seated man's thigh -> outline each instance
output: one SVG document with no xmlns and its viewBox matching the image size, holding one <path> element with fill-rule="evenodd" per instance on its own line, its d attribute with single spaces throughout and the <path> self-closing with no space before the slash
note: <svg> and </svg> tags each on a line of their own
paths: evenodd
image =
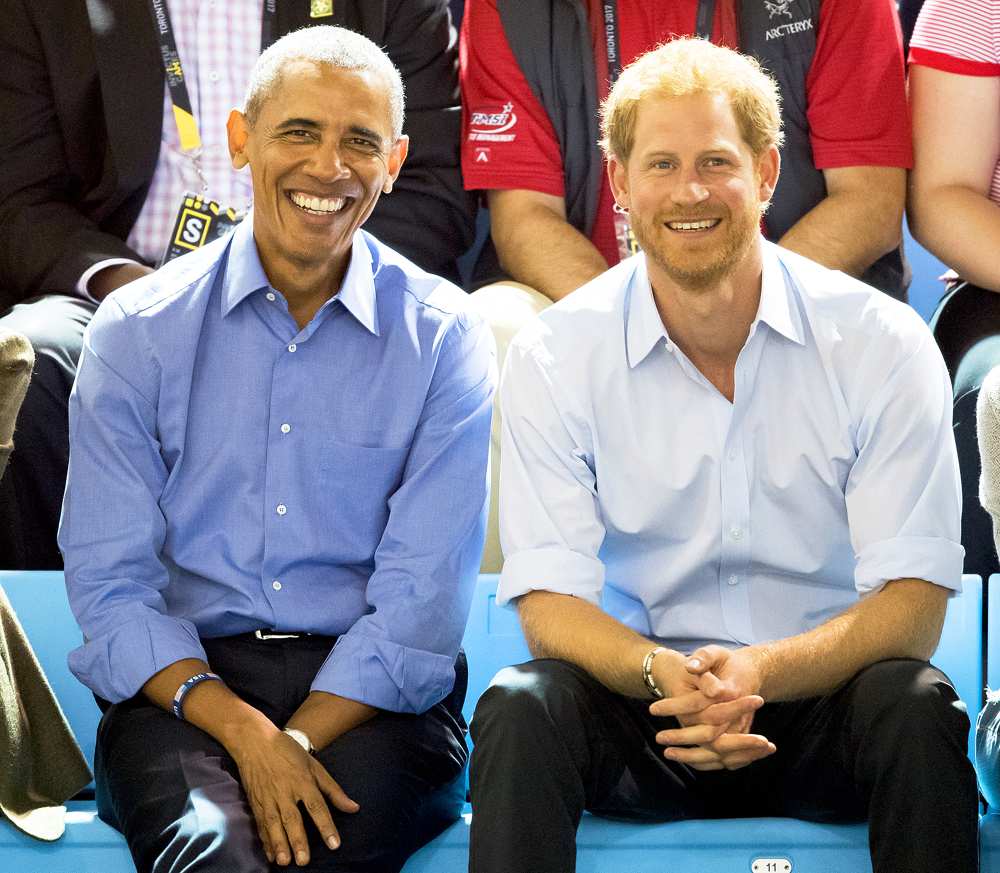
<svg viewBox="0 0 1000 873">
<path fill-rule="evenodd" d="M 237 767 L 221 745 L 205 732 L 150 703 L 135 699 L 112 707 L 105 715 L 99 728 L 95 768 L 98 784 L 98 805 L 101 816 L 122 831 L 127 840 L 139 873 L 206 870 L 230 870 L 251 873 L 269 870 L 238 775 Z"/>
<path fill-rule="evenodd" d="M 870 810 L 904 801 L 913 805 L 919 797 L 931 804 L 934 784 L 958 798 L 972 766 L 965 755 L 969 721 L 947 676 L 924 660 L 891 659 L 868 666 L 830 696 L 768 706 L 759 712 L 752 729 L 771 737 L 779 748 L 775 756 L 780 765 L 773 787 L 776 793 L 769 799 L 769 813 L 823 821 L 862 820 Z"/>
<path fill-rule="evenodd" d="M 354 873 L 396 873 L 412 853 L 460 817 L 465 798 L 463 772 L 468 756 L 462 729 L 442 703 L 420 716 L 384 712 L 343 735 L 316 754 L 347 795 L 358 803 L 361 809 L 352 815 L 330 808 L 343 842 L 338 850 L 331 852 L 323 844 L 315 827 L 307 821 L 311 857 L 308 871 L 350 871 Z"/>
</svg>

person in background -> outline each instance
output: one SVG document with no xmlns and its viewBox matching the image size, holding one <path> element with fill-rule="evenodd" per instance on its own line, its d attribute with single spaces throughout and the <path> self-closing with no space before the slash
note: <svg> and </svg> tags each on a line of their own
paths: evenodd
<svg viewBox="0 0 1000 873">
<path fill-rule="evenodd" d="M 13 446 L 13 437 L 18 414 L 30 379 L 34 358 L 33 350 L 27 338 L 22 335 L 0 331 L 0 479 L 3 478 Z"/>
<path fill-rule="evenodd" d="M 462 189 L 459 161 L 460 119 L 456 38 L 446 0 L 138 0 L 15 0 L 5 5 L 0 36 L 0 268 L 0 328 L 28 335 L 37 353 L 35 375 L 21 413 L 19 446 L 0 489 L 0 568 L 37 569 L 62 567 L 55 539 L 68 455 L 67 404 L 86 326 L 100 301 L 115 289 L 153 270 L 171 243 L 176 254 L 230 226 L 228 211 L 243 212 L 251 196 L 248 180 L 232 171 L 226 145 L 225 114 L 242 99 L 248 76 L 262 45 L 309 24 L 335 24 L 360 32 L 383 47 L 401 71 L 408 98 L 407 132 L 413 139 L 408 161 L 390 196 L 381 199 L 367 227 L 375 235 L 429 271 L 455 278 L 454 259 L 472 243 L 472 200 Z M 221 205 L 221 214 L 213 216 L 205 204 L 184 197 L 187 191 Z"/>
<path fill-rule="evenodd" d="M 500 671 L 478 703 L 471 727 L 472 873 L 571 873 L 576 828 L 583 811 L 643 821 L 742 816 L 790 816 L 823 822 L 868 820 L 875 873 L 974 871 L 978 868 L 978 794 L 967 747 L 969 720 L 950 680 L 928 662 L 938 643 L 949 593 L 961 589 L 960 498 L 947 371 L 927 326 L 913 309 L 864 284 L 764 240 L 758 227 L 779 179 L 780 122 L 776 84 L 754 60 L 698 39 L 671 41 L 626 67 L 603 109 L 604 144 L 615 201 L 629 216 L 643 250 L 544 311 L 511 344 L 502 382 L 503 440 L 501 527 L 505 558 L 496 604 L 514 603 L 535 660 Z M 627 626 L 598 606 L 605 584 L 640 602 L 643 627 Z"/>
<path fill-rule="evenodd" d="M 915 160 L 909 186 L 907 217 L 914 238 L 958 274 L 931 322 L 953 379 L 955 435 L 963 481 L 962 542 L 966 549 L 965 571 L 986 577 L 999 570 L 989 515 L 978 506 L 979 464 L 975 422 L 978 392 L 986 374 L 1000 362 L 1000 106 L 1000 5 L 994 0 L 926 0 L 914 31 L 910 54 L 909 92 L 913 119 Z"/>
<path fill-rule="evenodd" d="M 407 150 L 401 73 L 372 41 L 343 28 L 315 26 L 288 34 L 262 54 L 251 74 L 244 112 L 232 111 L 227 127 L 233 165 L 250 171 L 255 206 L 236 231 L 111 294 L 91 321 L 70 403 L 71 456 L 58 543 L 65 554 L 67 591 L 85 641 L 69 655 L 70 668 L 107 706 L 99 732 L 95 762 L 100 815 L 124 833 L 139 871 L 200 868 L 251 873 L 293 863 L 313 871 L 399 871 L 409 854 L 458 817 L 463 804 L 465 658 L 459 650 L 479 563 L 486 517 L 488 438 L 495 374 L 491 333 L 477 316 L 463 312 L 468 296 L 359 229 L 400 176 Z"/>
<path fill-rule="evenodd" d="M 984 510 L 989 513 L 992 523 L 994 548 L 1000 553 L 1000 365 L 987 374 L 978 393 L 977 406 L 977 429 L 982 471 L 980 479 L 979 500 Z M 1000 810 L 1000 689 L 987 689 L 985 705 L 976 721 L 976 767 L 981 792 L 993 810 Z"/>
<path fill-rule="evenodd" d="M 912 164 L 899 25 L 894 0 L 808 0 L 776 3 L 691 0 L 657 3 L 627 0 L 603 3 L 554 0 L 468 0 L 462 24 L 461 72 L 464 106 L 462 161 L 466 188 L 485 191 L 492 234 L 474 273 L 473 303 L 494 328 L 501 368 L 509 341 L 527 320 L 636 250 L 627 217 L 616 211 L 598 142 L 598 107 L 622 66 L 673 35 L 698 35 L 758 57 L 780 82 L 786 141 L 782 149 L 782 178 L 763 226 L 768 238 L 826 265 L 859 277 L 903 300 L 908 282 L 900 250 L 906 169 Z M 497 572 L 502 561 L 497 534 L 500 417 L 495 415 L 492 452 L 493 504 L 482 570 Z"/>
</svg>

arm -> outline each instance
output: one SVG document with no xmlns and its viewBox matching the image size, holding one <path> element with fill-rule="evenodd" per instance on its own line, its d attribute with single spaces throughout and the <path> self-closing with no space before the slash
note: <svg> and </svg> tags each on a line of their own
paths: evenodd
<svg viewBox="0 0 1000 873">
<path fill-rule="evenodd" d="M 914 129 L 915 163 L 909 185 L 908 216 L 914 238 L 970 282 L 1000 293 L 1000 263 L 995 255 L 1000 248 L 1000 207 L 989 199 L 990 186 L 1000 153 L 1000 76 L 988 77 L 956 74 L 913 64 L 910 73 L 910 96 Z"/>
<path fill-rule="evenodd" d="M 6 7 L 4 25 L 0 30 L 0 225 L 5 229 L 0 238 L 0 283 L 12 303 L 43 291 L 74 294 L 78 279 L 90 265 L 111 258 L 142 260 L 120 238 L 104 232 L 82 212 L 70 193 L 82 185 L 68 165 L 47 58 L 60 48 L 46 45 L 27 8 L 31 5 L 16 1 Z M 39 14 L 43 16 L 51 13 L 43 5 Z M 86 15 L 74 26 L 86 26 Z"/>
<path fill-rule="evenodd" d="M 859 277 L 878 259 L 899 245 L 905 193 L 906 171 L 900 167 L 856 166 L 822 170 L 828 191 L 825 198 L 796 222 L 779 241 L 781 245 L 831 268 Z"/>
<path fill-rule="evenodd" d="M 428 392 L 411 443 L 401 483 L 388 498 L 389 518 L 374 557 L 374 569 L 365 588 L 369 610 L 343 634 L 313 681 L 309 699 L 289 723 L 296 726 L 312 719 L 313 706 L 349 714 L 347 701 L 393 712 L 423 713 L 444 698 L 454 685 L 454 666 L 468 614 L 485 533 L 488 446 L 495 373 L 492 337 L 482 321 L 461 313 L 444 326 L 427 353 L 437 357 Z"/>
<path fill-rule="evenodd" d="M 591 241 L 567 222 L 564 198 L 535 191 L 519 190 L 492 190 L 488 192 L 492 237 L 502 267 L 514 279 L 536 289 L 555 302 L 608 269 L 608 265 Z"/>
<path fill-rule="evenodd" d="M 464 191 L 460 167 L 461 110 L 459 97 L 457 40 L 445 0 L 397 0 L 386 9 L 385 50 L 402 75 L 406 94 L 406 118 L 404 130 L 410 137 L 410 149 L 407 160 L 391 194 L 381 197 L 365 228 L 430 272 L 453 272 L 455 259 L 472 244 L 474 237 L 474 198 Z"/>
</svg>

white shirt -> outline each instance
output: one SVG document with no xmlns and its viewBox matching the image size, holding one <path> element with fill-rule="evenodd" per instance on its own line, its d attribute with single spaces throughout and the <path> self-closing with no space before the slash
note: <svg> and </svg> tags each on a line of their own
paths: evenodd
<svg viewBox="0 0 1000 873">
<path fill-rule="evenodd" d="M 760 307 L 736 364 L 734 403 L 728 401 L 670 340 L 656 310 L 642 253 L 625 261 L 547 310 L 517 336 L 508 353 L 502 384 L 501 541 L 506 558 L 497 598 L 500 604 L 536 588 L 599 601 L 605 581 L 640 604 L 629 623 L 684 652 L 710 642 L 730 646 L 783 638 L 812 628 L 893 579 L 914 577 L 960 591 L 964 549 L 959 545 L 961 492 L 952 429 L 952 387 L 929 329 L 912 309 L 857 281 L 761 240 L 764 262 Z"/>
</svg>

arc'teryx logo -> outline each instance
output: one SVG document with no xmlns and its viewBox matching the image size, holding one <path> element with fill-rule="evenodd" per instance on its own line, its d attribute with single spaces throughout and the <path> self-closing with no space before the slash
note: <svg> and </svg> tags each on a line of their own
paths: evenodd
<svg viewBox="0 0 1000 873">
<path fill-rule="evenodd" d="M 789 8 L 794 0 L 764 0 L 764 4 L 771 18 L 780 15 L 784 15 L 790 18 L 792 17 L 792 13 Z"/>
</svg>

